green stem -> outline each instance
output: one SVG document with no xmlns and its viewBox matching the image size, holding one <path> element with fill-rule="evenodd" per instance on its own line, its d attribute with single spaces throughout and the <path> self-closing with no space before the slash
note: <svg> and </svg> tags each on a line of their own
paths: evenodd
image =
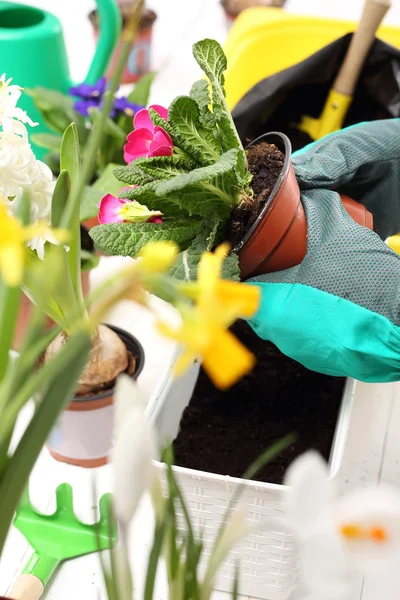
<svg viewBox="0 0 400 600">
<path fill-rule="evenodd" d="M 2 337 L 0 343 L 0 383 L 6 372 L 9 360 L 9 352 L 12 345 L 19 311 L 21 292 L 19 286 L 15 287 L 8 287 L 0 277 L 0 329 Z M 0 406 L 4 403 L 0 397 Z"/>
<path fill-rule="evenodd" d="M 237 203 L 237 199 L 232 196 L 222 191 L 221 189 L 214 185 L 206 182 L 200 183 L 203 188 L 211 192 L 215 195 L 222 199 L 229 207 L 235 206 Z"/>
</svg>

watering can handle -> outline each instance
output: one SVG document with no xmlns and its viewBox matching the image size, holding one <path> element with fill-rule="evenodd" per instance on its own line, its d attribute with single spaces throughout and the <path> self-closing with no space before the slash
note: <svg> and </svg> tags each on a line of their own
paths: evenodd
<svg viewBox="0 0 400 600">
<path fill-rule="evenodd" d="M 333 85 L 333 90 L 347 96 L 353 96 L 356 85 L 369 51 L 374 41 L 376 32 L 380 25 L 384 17 L 391 6 L 391 0 L 366 0 L 361 18 L 357 28 L 352 38 L 346 57 Z"/>
<path fill-rule="evenodd" d="M 9 594 L 12 600 L 38 600 L 41 598 L 44 591 L 44 586 L 41 580 L 37 577 L 31 574 L 21 574 L 16 581 L 12 589 Z"/>
<path fill-rule="evenodd" d="M 120 11 L 115 0 L 96 0 L 100 29 L 100 33 L 95 53 L 85 81 L 86 83 L 93 84 L 105 73 L 110 59 L 117 44 L 120 36 L 122 25 L 122 20 Z"/>
</svg>

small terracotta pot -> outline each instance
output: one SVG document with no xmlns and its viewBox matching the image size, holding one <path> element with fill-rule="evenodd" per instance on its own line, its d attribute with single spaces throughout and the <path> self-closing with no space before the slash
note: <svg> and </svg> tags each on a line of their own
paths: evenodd
<svg viewBox="0 0 400 600">
<path fill-rule="evenodd" d="M 149 9 L 145 9 L 139 27 L 138 35 L 132 47 L 122 78 L 121 83 L 124 84 L 134 83 L 145 74 L 150 72 L 151 62 L 151 53 L 153 26 L 157 18 L 156 12 Z M 106 75 L 108 80 L 112 77 L 122 46 L 122 41 L 120 41 L 111 59 L 109 68 Z M 96 41 L 98 40 L 99 34 L 99 30 L 98 15 L 96 9 L 89 14 L 89 19 L 92 24 Z M 129 12 L 130 7 L 128 3 L 120 6 L 123 18 L 125 14 Z"/>
<path fill-rule="evenodd" d="M 284 165 L 270 196 L 257 219 L 242 241 L 232 250 L 239 255 L 239 265 L 243 279 L 270 272 L 280 271 L 300 264 L 304 258 L 307 250 L 307 225 L 306 218 L 300 198 L 300 191 L 291 161 L 291 143 L 287 136 L 281 133 L 273 132 L 262 135 L 252 142 L 250 146 L 263 141 L 277 146 L 285 155 Z M 351 217 L 359 224 L 373 229 L 373 219 L 371 214 L 360 204 L 346 196 L 341 195 L 344 207 Z"/>
<path fill-rule="evenodd" d="M 114 425 L 114 387 L 101 393 L 74 398 L 60 417 L 53 430 L 47 443 L 47 447 L 52 457 L 58 461 L 86 468 L 100 467 L 106 464 L 113 445 Z M 136 360 L 136 367 L 131 379 L 136 380 L 142 371 L 144 364 L 144 350 L 139 341 L 127 332 L 115 326 L 106 325 L 116 332 L 128 349 L 134 356 Z"/>
</svg>

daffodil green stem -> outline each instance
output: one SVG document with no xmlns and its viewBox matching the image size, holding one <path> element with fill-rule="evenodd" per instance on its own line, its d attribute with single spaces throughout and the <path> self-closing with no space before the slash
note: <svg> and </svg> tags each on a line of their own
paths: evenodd
<svg viewBox="0 0 400 600">
<path fill-rule="evenodd" d="M 13 287 L 7 286 L 0 277 L 0 329 L 2 337 L 0 344 L 0 383 L 6 372 L 9 359 L 9 350 L 12 346 L 19 311 L 21 292 L 19 286 Z M 0 408 L 2 404 L 2 400 L 0 397 Z M 1 411 L 0 414 L 1 419 Z"/>
</svg>

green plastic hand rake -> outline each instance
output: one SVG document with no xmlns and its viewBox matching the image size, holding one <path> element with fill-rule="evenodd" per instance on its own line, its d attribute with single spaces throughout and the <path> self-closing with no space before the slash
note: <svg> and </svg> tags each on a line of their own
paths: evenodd
<svg viewBox="0 0 400 600">
<path fill-rule="evenodd" d="M 14 600 L 38 600 L 42 596 L 44 589 L 61 561 L 110 548 L 116 544 L 117 538 L 117 531 L 116 526 L 111 519 L 111 494 L 104 494 L 100 500 L 100 518 L 98 522 L 92 525 L 84 524 L 77 519 L 73 511 L 72 494 L 72 487 L 65 483 L 58 486 L 56 493 L 57 510 L 51 515 L 45 515 L 37 512 L 31 505 L 28 491 L 24 496 L 17 511 L 14 524 L 24 535 L 34 550 L 33 554 L 10 592 L 10 597 Z"/>
</svg>

